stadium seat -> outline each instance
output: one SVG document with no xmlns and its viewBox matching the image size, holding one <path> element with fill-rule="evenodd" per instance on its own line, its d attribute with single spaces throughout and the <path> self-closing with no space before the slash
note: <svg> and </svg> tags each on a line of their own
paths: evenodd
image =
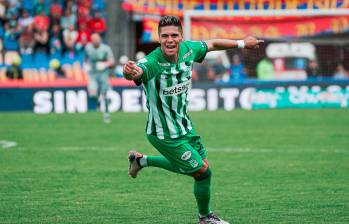
<svg viewBox="0 0 349 224">
<path fill-rule="evenodd" d="M 35 55 L 34 58 L 34 63 L 36 68 L 48 68 L 48 55 L 47 57 L 46 53 L 42 52 L 38 52 L 33 55 Z"/>
<path fill-rule="evenodd" d="M 22 54 L 22 63 L 21 67 L 24 68 L 29 68 L 33 67 L 34 62 L 33 57 L 33 55 L 31 54 Z"/>
</svg>

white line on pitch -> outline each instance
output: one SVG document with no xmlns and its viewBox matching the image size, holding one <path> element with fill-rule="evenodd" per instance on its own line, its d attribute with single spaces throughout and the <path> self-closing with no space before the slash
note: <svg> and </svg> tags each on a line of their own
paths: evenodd
<svg viewBox="0 0 349 224">
<path fill-rule="evenodd" d="M 218 152 L 237 153 L 342 153 L 346 154 L 349 153 L 349 149 L 299 149 L 295 150 L 289 149 L 286 150 L 280 149 L 277 150 L 268 148 L 222 148 L 212 148 L 208 147 L 207 150 L 209 152 Z"/>
</svg>

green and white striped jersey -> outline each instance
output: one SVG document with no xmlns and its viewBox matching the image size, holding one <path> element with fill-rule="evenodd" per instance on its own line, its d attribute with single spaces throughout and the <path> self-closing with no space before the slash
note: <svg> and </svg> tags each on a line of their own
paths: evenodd
<svg viewBox="0 0 349 224">
<path fill-rule="evenodd" d="M 160 48 L 156 49 L 144 58 L 138 61 L 137 65 L 142 68 L 143 72 L 142 79 L 144 90 L 146 94 L 148 112 L 148 118 L 145 132 L 149 135 L 156 135 L 159 139 L 176 138 L 184 135 L 194 128 L 187 112 L 188 96 L 191 85 L 192 70 L 194 62 L 202 62 L 207 52 L 207 46 L 205 42 L 199 41 L 185 41 L 180 43 L 178 63 L 171 63 L 166 60 Z"/>
</svg>

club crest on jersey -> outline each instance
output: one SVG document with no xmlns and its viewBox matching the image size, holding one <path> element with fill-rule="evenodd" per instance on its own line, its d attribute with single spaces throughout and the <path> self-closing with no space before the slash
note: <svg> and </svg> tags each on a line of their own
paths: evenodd
<svg viewBox="0 0 349 224">
<path fill-rule="evenodd" d="M 178 95 L 183 93 L 188 92 L 188 91 L 191 87 L 191 80 L 189 80 L 187 81 L 182 83 L 166 88 L 162 89 L 161 93 L 165 96 L 173 96 Z"/>
<path fill-rule="evenodd" d="M 190 158 L 192 154 L 191 151 L 187 151 L 183 153 L 181 157 L 181 159 L 185 161 L 189 159 Z"/>
</svg>

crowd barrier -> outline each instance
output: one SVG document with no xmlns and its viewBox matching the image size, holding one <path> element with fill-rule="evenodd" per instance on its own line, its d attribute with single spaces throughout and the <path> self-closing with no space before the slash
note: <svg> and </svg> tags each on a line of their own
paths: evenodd
<svg viewBox="0 0 349 224">
<path fill-rule="evenodd" d="M 248 110 L 259 109 L 300 108 L 349 108 L 349 81 L 339 81 L 328 79 L 330 80 L 323 80 L 283 82 L 265 81 L 266 82 L 252 80 L 231 85 L 202 84 L 196 83 L 192 85 L 189 97 L 190 102 L 188 109 L 191 111 L 202 111 L 204 110 L 213 111 L 221 109 L 228 111 L 240 108 Z M 41 86 L 38 84 L 32 86 L 17 84 L 14 83 L 0 86 L 0 111 L 31 111 L 38 114 L 57 113 L 84 113 L 90 110 L 96 110 L 92 100 L 88 96 L 87 90 L 85 84 L 76 84 L 62 81 L 55 84 L 55 86 Z M 135 87 L 129 82 L 125 80 L 125 82 L 114 81 L 112 90 L 107 93 L 110 100 L 110 111 L 137 112 L 146 111 L 145 100 L 145 96 L 141 87 Z"/>
</svg>

